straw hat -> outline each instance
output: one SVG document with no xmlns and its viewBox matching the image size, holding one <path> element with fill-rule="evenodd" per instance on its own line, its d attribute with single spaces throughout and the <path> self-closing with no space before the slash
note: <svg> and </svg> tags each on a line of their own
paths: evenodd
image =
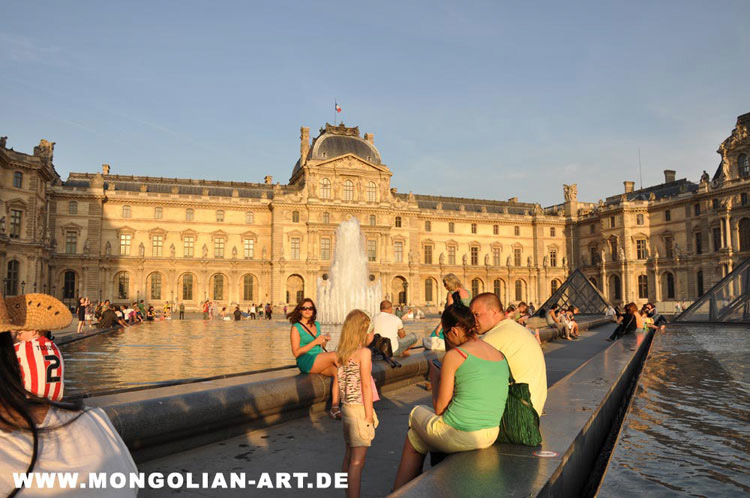
<svg viewBox="0 0 750 498">
<path fill-rule="evenodd" d="M 0 331 L 21 330 L 57 330 L 67 327 L 72 321 L 72 316 L 67 306 L 57 299 L 49 295 L 40 293 L 38 294 L 27 294 L 4 299 L 0 299 Z"/>
</svg>

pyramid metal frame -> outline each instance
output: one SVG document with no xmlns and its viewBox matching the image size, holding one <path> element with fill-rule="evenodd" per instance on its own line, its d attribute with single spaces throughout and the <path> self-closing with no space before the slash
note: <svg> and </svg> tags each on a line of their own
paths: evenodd
<svg viewBox="0 0 750 498">
<path fill-rule="evenodd" d="M 611 305 L 599 289 L 590 282 L 580 269 L 575 269 L 549 299 L 542 304 L 534 316 L 540 316 L 554 304 L 558 304 L 562 306 L 576 306 L 582 314 L 603 314 L 606 310 Z M 574 292 L 571 296 L 570 291 Z"/>
<path fill-rule="evenodd" d="M 737 266 L 734 270 L 716 284 L 673 320 L 677 322 L 697 322 L 736 323 L 750 323 L 750 257 Z M 705 307 L 708 301 L 708 313 L 701 312 Z M 737 311 L 741 313 L 739 319 L 735 318 Z"/>
</svg>

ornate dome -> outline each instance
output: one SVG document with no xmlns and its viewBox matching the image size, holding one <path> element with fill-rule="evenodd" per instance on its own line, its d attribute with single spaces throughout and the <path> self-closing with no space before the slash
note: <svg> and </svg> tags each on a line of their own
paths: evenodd
<svg viewBox="0 0 750 498">
<path fill-rule="evenodd" d="M 331 125 L 327 123 L 325 128 L 321 128 L 319 136 L 313 140 L 306 157 L 306 162 L 311 160 L 318 161 L 324 161 L 350 154 L 357 156 L 363 160 L 375 165 L 381 165 L 381 158 L 378 151 L 368 138 L 370 138 L 366 133 L 364 138 L 360 138 L 358 127 L 346 127 L 342 124 L 337 126 Z M 301 168 L 299 160 L 294 168 L 293 175 Z"/>
</svg>

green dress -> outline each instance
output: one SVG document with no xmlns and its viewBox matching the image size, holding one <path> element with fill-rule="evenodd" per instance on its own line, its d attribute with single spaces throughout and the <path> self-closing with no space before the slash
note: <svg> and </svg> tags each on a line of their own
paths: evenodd
<svg viewBox="0 0 750 498">
<path fill-rule="evenodd" d="M 301 372 L 305 373 L 309 373 L 315 361 L 315 357 L 323 351 L 321 345 L 316 345 L 306 353 L 296 358 L 296 363 Z M 316 334 L 315 338 L 298 322 L 293 325 L 297 328 L 300 338 L 300 347 L 304 347 L 310 343 L 321 334 L 320 326 L 319 322 L 315 321 Z"/>
</svg>

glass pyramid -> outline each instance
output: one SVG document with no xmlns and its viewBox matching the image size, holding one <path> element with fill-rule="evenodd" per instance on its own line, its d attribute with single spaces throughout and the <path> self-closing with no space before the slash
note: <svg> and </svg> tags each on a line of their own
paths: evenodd
<svg viewBox="0 0 750 498">
<path fill-rule="evenodd" d="M 600 291 L 593 285 L 579 269 L 575 269 L 562 285 L 557 290 L 539 309 L 536 316 L 542 316 L 542 310 L 547 311 L 552 305 L 557 304 L 562 307 L 566 307 L 573 306 L 578 308 L 581 314 L 603 314 L 610 305 L 610 304 Z"/>
<path fill-rule="evenodd" d="M 682 313 L 676 317 L 674 321 L 681 322 L 750 323 L 750 257 L 738 266 L 729 274 L 715 285 Z"/>
</svg>

